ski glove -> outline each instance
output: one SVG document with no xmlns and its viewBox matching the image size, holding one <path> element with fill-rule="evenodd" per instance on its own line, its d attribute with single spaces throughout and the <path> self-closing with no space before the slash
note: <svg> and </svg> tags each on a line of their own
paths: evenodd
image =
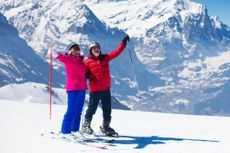
<svg viewBox="0 0 230 153">
<path fill-rule="evenodd" d="M 122 42 L 126 47 L 128 40 L 129 42 L 130 37 L 127 35 L 123 38 Z"/>
<path fill-rule="evenodd" d="M 51 52 L 52 53 L 52 57 L 55 58 L 58 56 L 58 53 L 51 48 L 49 48 L 47 52 L 47 55 L 45 56 L 50 57 Z"/>
</svg>

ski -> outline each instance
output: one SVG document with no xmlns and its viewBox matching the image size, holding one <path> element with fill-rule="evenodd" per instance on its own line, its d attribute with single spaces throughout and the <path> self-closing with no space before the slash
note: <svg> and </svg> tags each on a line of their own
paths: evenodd
<svg viewBox="0 0 230 153">
<path fill-rule="evenodd" d="M 116 140 L 114 136 L 114 138 L 110 138 L 110 136 L 108 139 L 106 135 L 102 135 L 96 134 L 95 133 L 91 135 L 85 134 L 86 133 L 81 133 L 83 137 L 89 140 L 91 139 L 95 141 L 103 143 L 107 143 L 108 145 L 112 145 L 115 141 Z M 104 137 L 106 138 L 103 138 Z"/>
<path fill-rule="evenodd" d="M 101 141 L 88 138 L 84 137 L 80 138 L 73 137 L 75 136 L 69 137 L 60 137 L 60 134 L 55 132 L 51 132 L 47 134 L 43 133 L 42 132 L 41 136 L 57 140 L 62 141 L 69 143 L 72 143 L 84 145 L 86 146 L 104 150 L 108 149 L 107 146 L 109 146 L 109 143 L 104 143 Z"/>
</svg>

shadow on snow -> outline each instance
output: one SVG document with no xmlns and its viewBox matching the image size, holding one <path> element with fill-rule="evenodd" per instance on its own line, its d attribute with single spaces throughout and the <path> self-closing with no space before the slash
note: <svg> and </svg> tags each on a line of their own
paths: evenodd
<svg viewBox="0 0 230 153">
<path fill-rule="evenodd" d="M 216 143 L 220 141 L 213 140 L 197 139 L 180 138 L 170 137 L 148 136 L 131 136 L 119 135 L 118 139 L 113 143 L 116 144 L 136 144 L 138 145 L 134 148 L 136 149 L 140 149 L 144 148 L 148 145 L 154 144 L 152 145 L 159 144 L 164 144 L 168 141 L 187 141 L 204 142 L 209 142 Z"/>
</svg>

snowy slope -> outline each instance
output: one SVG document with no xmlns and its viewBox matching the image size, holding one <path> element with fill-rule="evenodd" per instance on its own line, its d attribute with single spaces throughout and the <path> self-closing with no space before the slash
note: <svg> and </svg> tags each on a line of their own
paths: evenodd
<svg viewBox="0 0 230 153">
<path fill-rule="evenodd" d="M 30 103 L 36 103 L 49 104 L 49 86 L 44 84 L 29 82 L 22 84 L 12 84 L 1 87 L 0 88 L 0 99 L 5 99 L 13 101 L 23 102 Z M 62 104 L 62 105 L 67 103 L 67 97 L 66 90 L 63 88 L 54 88 L 53 86 L 52 91 L 52 103 L 55 104 Z M 128 110 L 130 110 L 131 109 L 127 106 L 119 102 L 112 94 L 112 105 L 113 109 Z M 87 103 L 89 98 L 89 97 L 87 92 L 86 99 Z"/>
<path fill-rule="evenodd" d="M 12 84 L 4 86 L 0 88 L 0 99 L 6 99 L 14 101 L 24 102 L 31 103 L 39 103 L 48 104 L 49 102 L 49 86 L 44 84 L 35 83 L 29 82 L 28 82 L 24 84 Z M 54 104 L 66 104 L 66 91 L 65 89 L 57 88 L 52 88 L 52 99 Z"/>
<path fill-rule="evenodd" d="M 76 153 L 82 152 L 91 153 L 105 152 L 106 153 L 153 153 L 186 153 L 228 153 L 229 151 L 230 133 L 228 128 L 230 125 L 230 118 L 226 117 L 210 117 L 186 115 L 167 114 L 132 111 L 123 111 L 113 110 L 113 118 L 112 125 L 120 134 L 119 138 L 114 142 L 114 146 L 109 146 L 107 150 L 102 150 L 84 146 L 84 145 L 63 142 L 43 137 L 39 134 L 51 131 L 57 131 L 60 129 L 62 118 L 66 108 L 65 106 L 58 105 L 54 105 L 53 110 L 53 115 L 50 121 L 48 113 L 49 108 L 47 104 L 26 103 L 4 100 L 0 100 L 0 130 L 0 153 L 14 153 L 25 152 L 42 153 L 48 153 L 52 152 L 59 153 L 67 152 Z M 101 113 L 99 109 L 95 116 L 92 125 L 97 132 L 98 127 L 101 123 Z"/>
</svg>

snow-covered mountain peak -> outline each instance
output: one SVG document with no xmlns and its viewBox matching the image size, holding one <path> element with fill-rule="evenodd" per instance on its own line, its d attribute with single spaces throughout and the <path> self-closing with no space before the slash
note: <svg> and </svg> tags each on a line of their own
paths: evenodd
<svg viewBox="0 0 230 153">
<path fill-rule="evenodd" d="M 59 24 L 63 28 L 60 32 L 62 33 L 67 32 L 71 25 L 76 25 L 74 26 L 80 27 L 85 26 L 83 25 L 87 23 L 87 18 L 89 17 L 91 12 L 87 6 L 78 2 L 79 1 L 72 1 L 70 0 L 66 1 L 51 1 L 48 3 L 45 2 L 44 4 L 44 8 L 42 8 L 47 10 L 46 14 L 48 15 L 51 20 L 49 20 L 50 22 L 56 21 L 56 23 L 54 22 L 54 24 Z"/>
<path fill-rule="evenodd" d="M 57 0 L 51 1 L 40 1 L 34 0 L 27 4 L 21 3 L 20 6 L 14 4 L 13 2 L 6 5 L 0 5 L 0 8 L 4 8 L 4 11 L 8 18 L 18 29 L 21 37 L 27 40 L 30 46 L 41 56 L 45 56 L 48 47 L 50 43 L 59 42 L 54 46 L 58 47 L 56 49 L 61 51 L 65 50 L 66 45 L 69 43 L 68 39 L 75 39 L 75 41 L 79 43 L 83 38 L 83 44 L 89 44 L 88 38 L 82 34 L 86 33 L 90 30 L 91 26 L 93 26 L 92 30 L 99 33 L 99 29 L 103 26 L 105 27 L 97 18 L 87 6 L 76 0 L 74 1 L 69 0 L 67 1 L 61 1 Z"/>
<path fill-rule="evenodd" d="M 50 1 L 40 0 L 31 0 L 26 3 L 22 2 L 20 6 L 15 0 L 6 0 L 10 3 L 0 3 L 0 8 L 18 30 L 21 37 L 25 39 L 30 46 L 41 55 L 45 54 L 50 43 L 55 43 L 55 50 L 61 51 L 65 49 L 69 39 L 73 40 L 80 44 L 86 56 L 88 53 L 88 44 L 92 41 L 97 41 L 101 44 L 103 53 L 110 51 L 115 48 L 122 39 L 126 31 L 131 37 L 129 44 L 127 48 L 118 59 L 111 63 L 112 89 L 118 99 L 129 105 L 134 109 L 143 110 L 174 112 L 192 113 L 196 112 L 201 113 L 210 113 L 225 114 L 230 112 L 226 107 L 229 98 L 228 94 L 229 88 L 229 58 L 224 59 L 222 58 L 229 55 L 230 39 L 230 32 L 229 27 L 219 22 L 217 18 L 208 16 L 208 10 L 204 4 L 196 3 L 190 0 L 156 0 L 152 1 L 140 0 L 116 0 L 110 1 L 106 0 L 88 1 L 84 0 L 78 1 L 64 1 L 56 0 Z M 132 66 L 134 66 L 142 100 L 135 98 L 136 91 L 133 79 L 135 76 L 133 75 Z M 221 99 L 222 103 L 220 109 L 216 109 L 216 103 L 210 103 L 208 102 L 216 97 Z M 130 64 L 130 56 L 128 50 L 131 52 L 133 59 L 133 65 Z M 199 104 L 203 102 L 206 103 L 201 106 Z M 225 101 L 222 97 L 227 97 Z"/>
<path fill-rule="evenodd" d="M 213 27 L 215 27 L 215 29 L 219 29 L 219 30 L 223 29 L 227 29 L 225 30 L 230 31 L 229 27 L 222 22 L 217 16 L 212 16 L 210 17 Z"/>
<path fill-rule="evenodd" d="M 162 79 L 166 81 L 166 86 L 158 88 L 158 87 L 149 88 L 151 91 L 164 92 L 169 94 L 165 98 L 163 97 L 159 98 L 155 104 L 159 102 L 159 105 L 162 105 L 163 101 L 168 104 L 170 100 L 175 102 L 178 107 L 178 98 L 187 97 L 181 101 L 192 102 L 196 101 L 192 95 L 196 95 L 200 101 L 207 101 L 205 100 L 201 100 L 205 93 L 196 93 L 195 88 L 204 89 L 204 90 L 216 87 L 216 89 L 222 86 L 228 79 L 228 71 L 225 64 L 215 69 L 206 69 L 205 64 L 203 60 L 222 55 L 221 52 L 229 51 L 230 43 L 230 32 L 228 27 L 220 22 L 215 18 L 209 16 L 207 7 L 203 4 L 188 0 L 157 0 L 153 2 L 136 0 L 132 1 L 109 2 L 105 2 L 96 4 L 91 4 L 90 7 L 94 13 L 110 27 L 118 27 L 122 29 L 132 36 L 138 38 L 135 44 L 135 48 L 138 59 L 146 66 L 148 70 L 154 74 L 160 75 Z M 222 73 L 219 75 L 226 79 L 218 79 L 220 82 L 216 83 L 217 80 L 216 71 Z M 206 74 L 203 74 L 198 77 L 190 74 L 197 74 L 197 72 Z M 205 83 L 208 77 L 209 82 L 205 88 L 204 86 L 204 81 Z M 217 91 L 213 90 L 211 95 L 218 95 Z M 192 67 L 192 73 L 187 73 L 185 72 Z M 171 93 L 174 98 L 167 98 Z M 188 76 L 185 80 L 181 74 Z M 188 87 L 190 88 L 189 93 L 186 93 Z M 113 8 L 113 11 L 109 11 L 109 8 Z M 195 62 L 197 67 L 193 68 Z M 174 96 L 177 95 L 181 95 L 176 98 Z M 201 67 L 198 61 L 203 65 Z M 109 13 L 101 13 L 104 11 Z"/>
<path fill-rule="evenodd" d="M 96 4 L 91 6 L 94 12 L 111 27 L 118 27 L 124 30 L 128 33 L 134 37 L 141 37 L 145 34 L 147 30 L 151 28 L 167 21 L 171 17 L 175 16 L 176 14 L 180 14 L 183 22 L 187 16 L 192 13 L 196 14 L 204 12 L 206 10 L 204 5 L 188 0 L 158 0 L 151 2 L 143 0 L 127 0 L 129 1 L 109 2 L 105 2 Z M 109 11 L 112 7 L 114 11 Z M 109 13 L 103 13 L 104 11 Z M 116 16 L 116 18 L 113 17 Z"/>
</svg>

